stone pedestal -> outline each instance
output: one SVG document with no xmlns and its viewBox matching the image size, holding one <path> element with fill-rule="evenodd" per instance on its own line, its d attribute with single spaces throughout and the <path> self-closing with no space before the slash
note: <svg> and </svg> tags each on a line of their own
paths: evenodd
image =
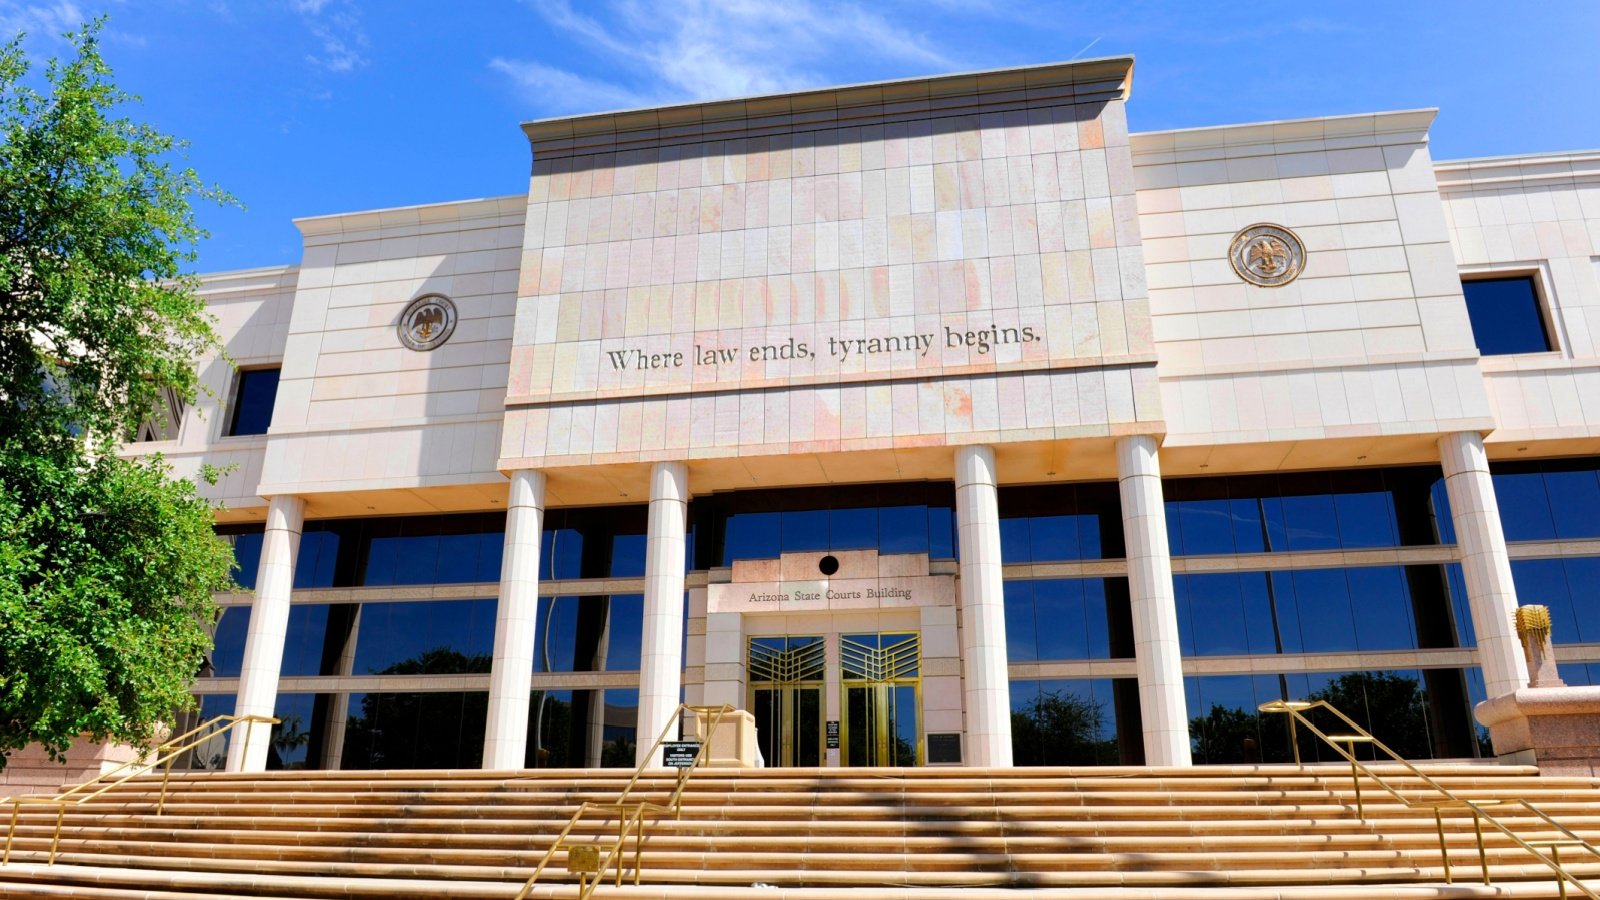
<svg viewBox="0 0 1600 900">
<path fill-rule="evenodd" d="M 711 746 L 706 765 L 717 767 L 755 768 L 757 755 L 756 725 L 753 714 L 744 710 L 735 710 L 723 714 L 712 737 Z M 689 729 L 691 740 L 702 740 L 716 714 L 704 713 L 690 717 Z"/>
<path fill-rule="evenodd" d="M 1502 763 L 1537 765 L 1543 775 L 1600 777 L 1600 686 L 1525 688 L 1499 696 L 1478 705 L 1475 711 L 1476 719 L 1489 728 L 1496 755 Z"/>
</svg>

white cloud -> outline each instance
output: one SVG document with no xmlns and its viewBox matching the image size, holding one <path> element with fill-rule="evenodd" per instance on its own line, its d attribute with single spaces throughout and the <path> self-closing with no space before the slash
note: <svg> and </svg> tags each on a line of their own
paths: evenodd
<svg viewBox="0 0 1600 900">
<path fill-rule="evenodd" d="M 290 7 L 301 16 L 311 36 L 317 43 L 319 52 L 307 55 L 308 61 L 331 72 L 344 73 L 364 65 L 367 61 L 363 53 L 368 44 L 368 38 L 360 22 L 360 11 L 351 0 L 290 0 Z"/>
<path fill-rule="evenodd" d="M 8 40 L 20 32 L 26 32 L 29 36 L 50 39 L 58 38 L 65 32 L 75 30 L 85 22 L 86 18 L 76 4 L 65 0 L 51 3 L 20 3 L 9 0 L 0 0 L 0 38 Z"/>
<path fill-rule="evenodd" d="M 552 67 L 545 61 L 496 59 L 491 67 L 513 78 L 533 102 L 547 109 L 553 100 L 567 110 L 613 105 L 624 96 L 635 104 L 711 99 L 792 90 L 831 82 L 830 64 L 866 57 L 938 71 L 960 67 L 910 20 L 889 18 L 883 5 L 843 0 L 615 0 L 593 6 L 605 13 L 604 20 L 576 9 L 569 0 L 529 0 L 542 18 L 596 51 L 610 68 L 624 70 L 627 83 L 649 84 L 648 90 L 631 90 Z M 582 94 L 610 100 L 595 105 L 553 96 L 549 87 L 564 83 L 567 78 Z"/>
<path fill-rule="evenodd" d="M 507 76 L 525 95 L 537 98 L 541 108 L 553 113 L 612 110 L 642 105 L 649 100 L 618 86 L 581 77 L 572 73 L 535 62 L 495 58 L 490 61 L 490 68 Z"/>
</svg>

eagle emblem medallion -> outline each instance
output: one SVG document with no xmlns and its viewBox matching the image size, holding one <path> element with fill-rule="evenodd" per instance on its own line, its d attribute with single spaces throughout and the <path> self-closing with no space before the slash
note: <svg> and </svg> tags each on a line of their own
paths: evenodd
<svg viewBox="0 0 1600 900">
<path fill-rule="evenodd" d="M 1252 284 L 1265 287 L 1282 286 L 1294 280 L 1303 270 L 1306 257 L 1304 246 L 1300 238 L 1288 229 L 1273 224 L 1256 224 L 1242 230 L 1231 240 L 1229 259 L 1233 269 L 1240 278 Z"/>
<path fill-rule="evenodd" d="M 457 321 L 457 312 L 452 300 L 440 294 L 427 294 L 418 297 L 409 303 L 402 314 L 398 323 L 398 334 L 401 341 L 406 347 L 419 352 L 433 350 L 447 341 L 453 332 Z"/>
</svg>

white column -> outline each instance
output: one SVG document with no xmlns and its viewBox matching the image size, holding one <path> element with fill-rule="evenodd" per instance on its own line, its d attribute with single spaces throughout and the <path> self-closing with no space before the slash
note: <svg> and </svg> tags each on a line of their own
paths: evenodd
<svg viewBox="0 0 1600 900">
<path fill-rule="evenodd" d="M 667 725 L 680 701 L 684 605 L 687 502 L 689 498 L 687 469 L 683 463 L 655 463 L 651 473 L 642 636 L 638 719 L 636 736 L 637 762 L 645 764 L 647 751 Z M 647 761 L 652 765 L 660 765 L 660 753 Z"/>
<path fill-rule="evenodd" d="M 270 498 L 238 690 L 235 715 L 273 715 L 282 662 L 294 575 L 304 518 L 304 500 L 298 496 L 282 495 Z M 270 725 L 237 725 L 229 742 L 227 772 L 264 772 L 271 738 Z"/>
<path fill-rule="evenodd" d="M 965 446 L 956 449 L 956 500 L 959 540 L 962 665 L 965 701 L 967 765 L 981 767 L 1010 767 L 1013 761 L 1008 666 L 995 460 L 992 449 L 986 446 Z"/>
<path fill-rule="evenodd" d="M 1116 451 L 1135 648 L 1135 665 L 1139 686 L 1146 764 L 1154 766 L 1187 766 L 1192 764 L 1175 599 L 1157 447 L 1152 436 L 1126 436 L 1117 441 Z"/>
<path fill-rule="evenodd" d="M 1526 687 L 1529 680 L 1526 665 L 1513 623 L 1517 600 L 1497 502 L 1481 436 L 1473 431 L 1443 435 L 1439 440 L 1441 464 L 1458 542 L 1480 662 L 1489 699 Z"/>
<path fill-rule="evenodd" d="M 546 477 L 537 470 L 517 470 L 511 474 L 500 588 L 498 602 L 482 767 L 487 770 L 522 769 L 525 763 L 538 601 L 538 582 L 545 500 Z"/>
</svg>

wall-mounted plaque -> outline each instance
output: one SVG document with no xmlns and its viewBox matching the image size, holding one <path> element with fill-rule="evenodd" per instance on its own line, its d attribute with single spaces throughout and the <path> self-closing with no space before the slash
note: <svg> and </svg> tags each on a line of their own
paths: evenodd
<svg viewBox="0 0 1600 900">
<path fill-rule="evenodd" d="M 1285 285 L 1297 278 L 1304 266 L 1306 255 L 1303 243 L 1292 231 L 1277 225 L 1263 223 L 1250 226 L 1239 232 L 1231 242 L 1229 250 L 1230 264 L 1241 279 L 1258 286 L 1273 287 Z"/>
<path fill-rule="evenodd" d="M 927 763 L 931 765 L 945 764 L 958 765 L 962 762 L 962 746 L 960 733 L 930 733 L 926 735 Z"/>
<path fill-rule="evenodd" d="M 828 720 L 826 723 L 826 729 L 825 733 L 827 749 L 839 749 L 841 745 L 840 742 L 840 724 L 839 720 Z"/>
</svg>

